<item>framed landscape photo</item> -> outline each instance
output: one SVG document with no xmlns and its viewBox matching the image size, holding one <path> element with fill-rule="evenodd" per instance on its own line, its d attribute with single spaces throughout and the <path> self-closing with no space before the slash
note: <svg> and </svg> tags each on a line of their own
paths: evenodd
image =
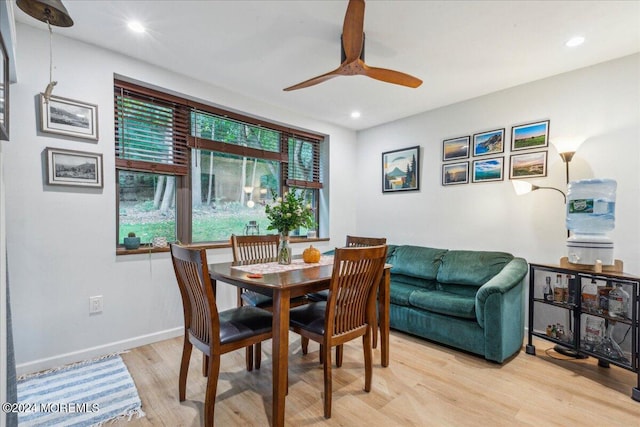
<svg viewBox="0 0 640 427">
<path fill-rule="evenodd" d="M 452 160 L 469 158 L 470 140 L 470 136 L 461 137 L 449 139 L 443 141 L 443 161 L 447 161 Z"/>
<path fill-rule="evenodd" d="M 469 161 L 457 163 L 447 163 L 442 165 L 442 185 L 445 186 L 450 185 L 465 184 L 469 182 Z"/>
<path fill-rule="evenodd" d="M 547 151 L 540 151 L 514 155 L 511 155 L 510 164 L 510 178 L 512 179 L 538 177 L 543 177 L 547 175 Z"/>
<path fill-rule="evenodd" d="M 537 148 L 548 147 L 549 139 L 549 125 L 550 121 L 546 120 L 512 127 L 511 150 L 513 151 Z"/>
<path fill-rule="evenodd" d="M 47 184 L 52 185 L 57 185 L 87 187 L 99 188 L 103 188 L 103 178 L 102 155 L 97 153 L 93 153 L 52 148 L 46 148 L 47 162 Z"/>
<path fill-rule="evenodd" d="M 504 152 L 504 137 L 505 129 L 503 128 L 473 135 L 473 156 L 479 156 L 490 155 L 502 153 Z"/>
<path fill-rule="evenodd" d="M 98 141 L 98 106 L 52 95 L 47 103 L 44 94 L 40 94 L 41 131 L 51 133 L 94 140 Z"/>
<path fill-rule="evenodd" d="M 420 146 L 406 148 L 382 153 L 382 189 L 383 193 L 392 192 L 419 190 L 419 160 Z"/>
<path fill-rule="evenodd" d="M 498 157 L 489 159 L 475 160 L 473 161 L 472 182 L 479 182 L 498 181 L 503 180 L 504 164 L 504 157 Z"/>
</svg>

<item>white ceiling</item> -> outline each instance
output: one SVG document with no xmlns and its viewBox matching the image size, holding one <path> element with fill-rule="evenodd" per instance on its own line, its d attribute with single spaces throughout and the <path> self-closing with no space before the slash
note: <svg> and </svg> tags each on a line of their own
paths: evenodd
<svg viewBox="0 0 640 427">
<path fill-rule="evenodd" d="M 640 51 L 640 1 L 367 1 L 365 14 L 366 64 L 398 70 L 421 78 L 424 82 L 418 89 L 412 89 L 381 82 L 361 76 L 339 77 L 309 88 L 285 93 L 283 88 L 336 68 L 340 61 L 340 37 L 347 0 L 301 1 L 145 1 L 63 0 L 76 25 L 69 28 L 53 27 L 55 33 L 120 52 L 147 62 L 316 119 L 359 130 L 439 107 L 634 53 Z M 16 20 L 43 29 L 47 27 L 14 7 Z M 125 26 L 129 19 L 135 19 L 147 26 L 147 34 L 134 34 Z M 563 45 L 573 35 L 583 35 L 587 40 L 582 46 L 572 49 Z M 349 116 L 352 110 L 361 111 L 362 117 L 354 120 Z"/>
</svg>

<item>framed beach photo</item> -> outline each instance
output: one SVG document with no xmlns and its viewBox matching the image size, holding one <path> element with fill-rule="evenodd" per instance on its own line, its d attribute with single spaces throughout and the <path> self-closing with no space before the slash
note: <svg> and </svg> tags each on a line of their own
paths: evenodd
<svg viewBox="0 0 640 427">
<path fill-rule="evenodd" d="M 498 181 L 503 180 L 504 164 L 504 157 L 498 157 L 489 159 L 475 160 L 473 161 L 472 182 L 479 182 Z"/>
<path fill-rule="evenodd" d="M 537 148 L 548 147 L 549 139 L 549 127 L 550 121 L 546 120 L 512 127 L 511 150 L 513 151 Z"/>
<path fill-rule="evenodd" d="M 447 161 L 452 160 L 469 158 L 470 140 L 470 136 L 461 137 L 449 139 L 443 141 L 443 161 Z"/>
<path fill-rule="evenodd" d="M 406 148 L 382 153 L 382 189 L 383 193 L 392 192 L 419 190 L 419 158 L 420 146 Z"/>
<path fill-rule="evenodd" d="M 503 128 L 473 135 L 473 156 L 480 156 L 498 154 L 504 152 L 504 139 L 505 129 Z"/>
<path fill-rule="evenodd" d="M 52 95 L 47 103 L 44 94 L 40 94 L 41 131 L 44 132 L 89 139 L 98 141 L 98 106 Z"/>
<path fill-rule="evenodd" d="M 47 164 L 47 184 L 52 185 L 75 186 L 84 187 L 103 188 L 103 183 L 102 154 L 60 149 L 52 148 L 46 148 Z"/>
<path fill-rule="evenodd" d="M 510 162 L 510 178 L 512 179 L 538 177 L 543 177 L 547 175 L 547 151 L 540 151 L 514 155 L 511 155 Z"/>
<path fill-rule="evenodd" d="M 442 165 L 442 185 L 444 186 L 461 184 L 465 184 L 469 182 L 469 161 L 454 163 L 447 163 Z"/>
</svg>

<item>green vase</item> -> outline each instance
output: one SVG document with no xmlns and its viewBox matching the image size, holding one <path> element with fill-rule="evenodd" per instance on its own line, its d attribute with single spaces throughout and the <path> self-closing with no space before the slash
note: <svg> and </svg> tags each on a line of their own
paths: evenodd
<svg viewBox="0 0 640 427">
<path fill-rule="evenodd" d="M 280 264 L 287 265 L 291 264 L 292 257 L 291 248 L 289 244 L 289 235 L 287 231 L 282 231 L 280 237 L 280 241 L 278 251 L 278 263 Z"/>
</svg>

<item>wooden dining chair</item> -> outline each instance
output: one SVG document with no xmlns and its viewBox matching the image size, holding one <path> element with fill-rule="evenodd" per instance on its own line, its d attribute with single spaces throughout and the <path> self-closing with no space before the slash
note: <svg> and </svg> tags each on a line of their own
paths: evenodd
<svg viewBox="0 0 640 427">
<path fill-rule="evenodd" d="M 242 236 L 232 235 L 231 239 L 234 265 L 243 265 L 276 262 L 280 239 L 278 234 L 272 235 L 248 235 Z M 247 305 L 257 307 L 265 310 L 272 311 L 273 302 L 272 297 L 249 290 L 238 287 L 237 294 L 237 306 Z M 259 342 L 252 346 L 247 347 L 246 352 L 246 366 L 248 371 L 252 370 L 255 363 L 256 370 L 260 368 L 261 360 L 261 343 Z M 305 297 L 291 299 L 290 306 L 292 307 L 302 305 L 307 301 Z"/>
<path fill-rule="evenodd" d="M 386 245 L 386 238 L 366 237 L 355 236 L 347 235 L 346 240 L 346 247 L 364 247 L 371 246 Z M 326 301 L 328 296 L 328 290 L 323 290 L 317 292 L 308 294 L 306 298 L 310 301 Z M 336 349 L 336 364 L 339 368 L 342 364 L 342 346 L 338 346 Z M 308 340 L 301 338 L 302 353 L 307 355 L 308 349 Z M 377 348 L 377 339 L 378 335 L 377 328 L 377 323 L 376 326 L 371 326 L 374 328 L 373 341 L 373 348 Z"/>
<path fill-rule="evenodd" d="M 313 302 L 290 310 L 290 329 L 303 337 L 318 342 L 324 363 L 324 418 L 331 418 L 332 385 L 331 349 L 362 336 L 365 370 L 365 391 L 370 392 L 372 379 L 372 359 L 371 326 L 377 322 L 375 312 L 376 292 L 382 276 L 386 258 L 387 245 L 380 246 L 341 248 L 335 250 L 332 275 L 327 301 Z"/>
<path fill-rule="evenodd" d="M 184 340 L 179 379 L 179 401 L 184 401 L 186 397 L 186 382 L 193 345 L 205 354 L 207 383 L 204 404 L 204 424 L 208 427 L 214 425 L 214 410 L 221 355 L 272 338 L 272 315 L 268 312 L 248 305 L 218 312 L 213 288 L 209 274 L 205 250 L 188 249 L 171 243 L 170 248 L 175 273 L 183 303 L 184 323 Z"/>
</svg>

